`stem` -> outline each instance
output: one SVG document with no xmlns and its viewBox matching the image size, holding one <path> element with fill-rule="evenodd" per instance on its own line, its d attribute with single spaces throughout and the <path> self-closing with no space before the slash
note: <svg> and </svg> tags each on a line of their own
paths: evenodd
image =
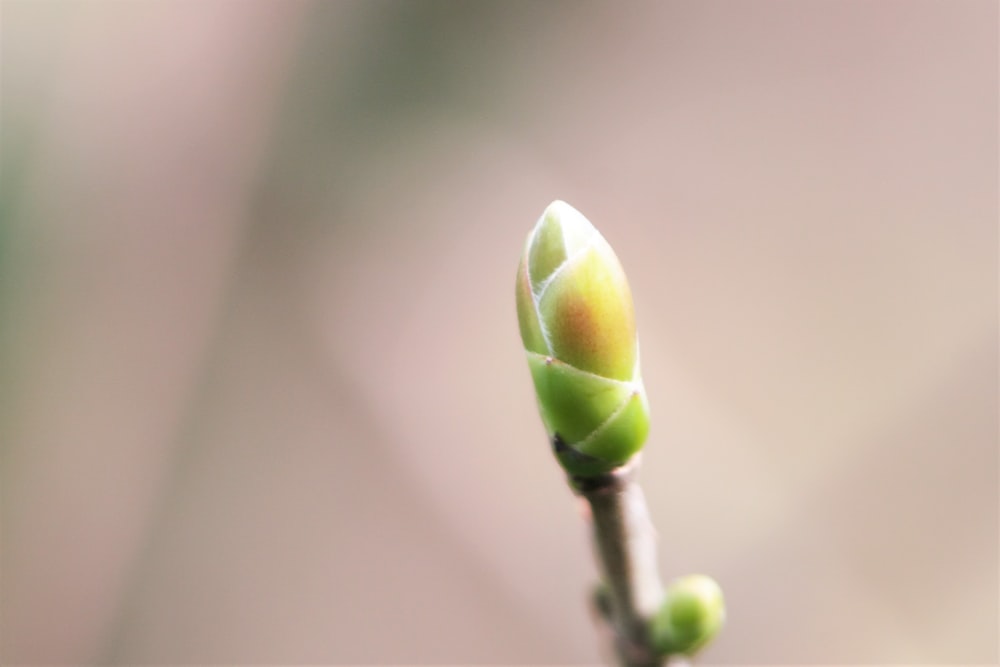
<svg viewBox="0 0 1000 667">
<path fill-rule="evenodd" d="M 657 570 L 656 536 L 642 491 L 635 478 L 638 463 L 637 458 L 605 475 L 593 478 L 571 478 L 571 485 L 586 502 L 591 519 L 598 563 L 607 587 L 607 594 L 599 593 L 595 605 L 598 616 L 613 625 L 616 651 L 620 663 L 626 667 L 660 667 L 665 660 L 652 649 L 648 632 L 649 619 L 657 612 L 665 594 Z"/>
</svg>

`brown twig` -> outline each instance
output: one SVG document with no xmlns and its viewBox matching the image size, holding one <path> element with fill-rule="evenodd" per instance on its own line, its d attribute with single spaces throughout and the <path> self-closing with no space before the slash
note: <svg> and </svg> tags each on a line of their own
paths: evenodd
<svg viewBox="0 0 1000 667">
<path fill-rule="evenodd" d="M 593 600 L 597 622 L 611 628 L 611 636 L 619 663 L 626 667 L 661 667 L 665 660 L 653 650 L 648 632 L 650 618 L 656 613 L 665 595 L 658 573 L 656 551 L 656 534 L 650 519 L 644 496 L 635 478 L 639 456 L 627 464 L 599 477 L 570 479 L 571 486 L 585 502 L 583 512 L 591 518 L 596 555 L 606 588 L 598 588 Z"/>
</svg>

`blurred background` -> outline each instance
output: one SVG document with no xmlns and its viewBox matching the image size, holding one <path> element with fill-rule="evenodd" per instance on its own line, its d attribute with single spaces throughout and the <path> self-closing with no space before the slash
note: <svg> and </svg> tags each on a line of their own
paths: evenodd
<svg viewBox="0 0 1000 667">
<path fill-rule="evenodd" d="M 512 285 L 524 237 L 551 199 L 569 200 L 600 228 L 625 265 L 634 291 L 653 426 L 641 477 L 658 530 L 663 577 L 710 572 L 727 592 L 728 626 L 704 658 L 705 664 L 995 664 L 998 660 L 998 4 L 988 0 L 787 0 L 630 3 L 232 0 L 113 2 L 2 3 L 2 197 L 0 201 L 0 659 L 5 663 L 120 663 L 591 664 L 601 660 L 584 601 L 596 572 L 578 507 L 548 449 L 517 331 Z"/>
</svg>

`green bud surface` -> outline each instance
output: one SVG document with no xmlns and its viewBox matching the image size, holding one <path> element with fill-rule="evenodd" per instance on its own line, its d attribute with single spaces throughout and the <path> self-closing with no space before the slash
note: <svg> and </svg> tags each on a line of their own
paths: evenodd
<svg viewBox="0 0 1000 667">
<path fill-rule="evenodd" d="M 561 200 L 549 205 L 528 237 L 517 273 L 516 300 L 520 332 L 536 390 L 540 413 L 561 465 L 572 475 L 584 477 L 603 474 L 627 462 L 642 447 L 649 429 L 648 406 L 639 371 L 639 357 L 632 298 L 624 272 L 610 245 L 582 214 Z"/>
<path fill-rule="evenodd" d="M 661 654 L 681 654 L 692 655 L 707 644 L 719 631 L 724 623 L 725 607 L 721 589 L 713 579 L 704 575 L 690 575 L 676 580 L 668 587 L 664 601 L 651 626 L 652 643 Z"/>
</svg>

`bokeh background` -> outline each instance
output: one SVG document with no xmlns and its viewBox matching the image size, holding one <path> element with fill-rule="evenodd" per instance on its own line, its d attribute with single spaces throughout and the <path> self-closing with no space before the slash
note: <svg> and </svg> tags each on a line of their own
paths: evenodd
<svg viewBox="0 0 1000 667">
<path fill-rule="evenodd" d="M 662 574 L 712 573 L 727 591 L 729 626 L 703 659 L 707 664 L 995 664 L 998 659 L 998 4 L 987 0 L 786 0 L 629 3 L 499 2 L 102 1 L 2 3 L 2 205 L 0 209 L 0 659 L 5 663 L 225 663 L 590 664 L 601 659 L 583 600 L 595 575 L 586 528 L 546 444 L 517 332 L 512 283 L 524 237 L 550 199 L 566 199 L 587 214 L 615 247 L 632 281 L 654 423 L 641 476 L 660 537 Z"/>
</svg>

